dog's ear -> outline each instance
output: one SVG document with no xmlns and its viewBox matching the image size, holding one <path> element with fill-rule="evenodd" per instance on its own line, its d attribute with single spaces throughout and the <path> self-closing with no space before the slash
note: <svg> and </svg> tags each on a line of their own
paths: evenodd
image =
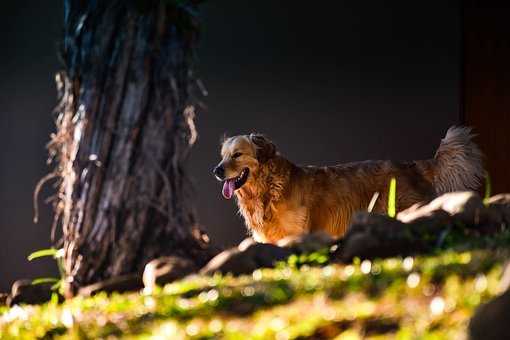
<svg viewBox="0 0 510 340">
<path fill-rule="evenodd" d="M 256 147 L 256 156 L 259 162 L 263 163 L 274 157 L 276 153 L 276 147 L 273 142 L 272 142 L 263 135 L 256 133 L 249 134 L 249 138 Z"/>
</svg>

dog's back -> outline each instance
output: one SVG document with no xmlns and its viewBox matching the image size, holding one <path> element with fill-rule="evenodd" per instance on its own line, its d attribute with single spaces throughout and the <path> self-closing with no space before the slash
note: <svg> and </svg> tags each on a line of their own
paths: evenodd
<svg viewBox="0 0 510 340">
<path fill-rule="evenodd" d="M 391 178 L 397 178 L 397 210 L 403 210 L 418 202 L 426 202 L 445 192 L 472 190 L 477 190 L 483 177 L 482 155 L 478 147 L 473 142 L 470 128 L 461 127 L 451 127 L 441 143 L 433 159 L 408 162 L 382 161 L 369 161 L 350 163 L 329 167 L 306 167 L 302 168 L 309 178 L 313 178 L 313 190 L 309 191 L 310 195 L 314 196 L 311 229 L 323 230 L 336 236 L 340 236 L 344 234 L 354 211 L 366 210 L 375 192 L 379 195 L 374 208 L 375 212 L 385 213 L 387 208 L 388 185 Z"/>
<path fill-rule="evenodd" d="M 357 211 L 366 211 L 372 198 L 376 195 L 377 199 L 373 208 L 373 212 L 385 213 L 387 209 L 388 188 L 391 178 L 395 178 L 397 182 L 397 191 L 396 204 L 398 210 L 403 210 L 418 202 L 429 201 L 437 195 L 433 183 L 433 165 L 431 161 L 402 162 L 389 161 L 375 161 L 371 160 L 326 167 L 306 167 L 302 168 L 307 179 L 295 184 L 307 192 L 305 196 L 310 197 L 311 216 L 310 231 L 316 231 L 321 230 L 335 236 L 342 236 L 346 231 L 352 215 Z M 307 185 L 310 181 L 314 185 Z"/>
</svg>

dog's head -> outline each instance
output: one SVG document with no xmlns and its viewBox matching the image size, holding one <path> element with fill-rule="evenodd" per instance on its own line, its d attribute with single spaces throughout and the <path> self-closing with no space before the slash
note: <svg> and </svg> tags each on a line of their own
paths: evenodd
<svg viewBox="0 0 510 340">
<path fill-rule="evenodd" d="M 276 155 L 276 149 L 274 144 L 263 135 L 252 133 L 253 134 L 234 136 L 226 139 L 222 142 L 221 151 L 222 161 L 212 170 L 218 180 L 223 182 L 223 187 L 222 194 L 226 199 L 230 199 L 233 195 L 234 191 L 251 182 L 258 173 L 261 166 L 262 166 Z"/>
</svg>

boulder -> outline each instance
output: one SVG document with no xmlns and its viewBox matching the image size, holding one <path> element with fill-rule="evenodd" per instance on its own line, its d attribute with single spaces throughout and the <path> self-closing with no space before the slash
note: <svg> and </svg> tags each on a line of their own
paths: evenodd
<svg viewBox="0 0 510 340">
<path fill-rule="evenodd" d="M 405 256 L 420 253 L 439 245 L 452 224 L 453 218 L 449 213 L 442 209 L 429 209 L 424 206 L 415 206 L 409 211 L 409 215 L 401 215 L 402 220 L 389 217 L 381 214 L 365 212 L 359 212 L 354 215 L 349 229 L 340 245 L 333 255 L 333 261 L 350 262 L 355 257 L 366 259 L 372 259 L 378 257 Z"/>
<path fill-rule="evenodd" d="M 149 292 L 153 291 L 154 287 L 158 285 L 160 286 L 182 278 L 194 272 L 198 269 L 194 263 L 190 260 L 185 258 L 174 256 L 168 256 L 155 259 L 148 263 L 145 267 L 143 275 L 143 282 L 145 289 Z"/>
<path fill-rule="evenodd" d="M 211 275 L 215 273 L 230 273 L 236 275 L 240 275 L 256 269 L 256 264 L 253 258 L 249 258 L 243 255 L 241 251 L 236 248 L 232 248 L 226 250 L 222 252 L 217 255 L 212 259 L 200 270 L 200 274 L 207 275 Z"/>
<path fill-rule="evenodd" d="M 100 292 L 112 293 L 117 292 L 119 293 L 139 290 L 145 287 L 148 291 L 152 291 L 155 285 L 161 285 L 181 278 L 197 270 L 197 268 L 190 260 L 174 256 L 169 256 L 156 259 L 148 263 L 145 268 L 143 275 L 137 273 L 124 275 L 115 277 L 99 282 L 80 288 L 77 295 L 86 296 L 92 296 Z"/>
<path fill-rule="evenodd" d="M 425 205 L 415 205 L 401 212 L 397 215 L 397 219 L 405 223 L 409 223 L 419 218 L 427 217 L 439 211 L 444 211 L 457 220 L 470 225 L 474 223 L 479 213 L 484 207 L 482 200 L 475 192 L 454 192 L 444 194 Z"/>
<path fill-rule="evenodd" d="M 510 289 L 510 263 L 508 260 L 506 264 L 505 264 L 502 276 L 500 280 L 500 284 L 499 289 L 502 291 L 506 291 Z"/>
<path fill-rule="evenodd" d="M 285 260 L 293 253 L 290 249 L 279 247 L 271 244 L 257 243 L 251 239 L 246 239 L 237 247 L 225 250 L 210 260 L 208 264 L 201 269 L 200 274 L 209 275 L 216 273 L 239 275 L 250 273 L 259 268 L 266 267 L 273 267 L 276 262 Z"/>
<path fill-rule="evenodd" d="M 510 208 L 510 194 L 506 193 L 508 194 L 499 194 L 491 197 L 486 200 L 488 201 L 484 202 L 488 205 L 497 205 L 504 206 L 508 208 Z"/>
<path fill-rule="evenodd" d="M 143 288 L 143 283 L 142 278 L 140 274 L 129 274 L 112 278 L 99 282 L 80 288 L 77 294 L 85 297 L 92 296 L 100 292 L 104 292 L 111 293 L 116 292 L 120 293 L 130 291 L 134 291 L 139 290 Z"/>
<path fill-rule="evenodd" d="M 422 239 L 413 237 L 413 230 L 407 225 L 396 219 L 384 215 L 365 212 L 359 212 L 354 215 L 351 226 L 345 236 L 342 243 L 332 255 L 332 261 L 337 261 L 346 263 L 351 262 L 354 257 L 358 257 L 362 259 L 371 259 L 377 257 L 386 257 L 398 255 L 406 255 L 418 251 L 424 247 Z"/>
<path fill-rule="evenodd" d="M 11 293 L 9 297 L 7 297 L 6 302 L 8 306 L 23 304 L 41 304 L 46 302 L 50 300 L 53 292 L 51 289 L 51 284 L 38 284 L 36 285 L 32 284 L 32 280 L 19 280 L 14 282 L 11 289 Z"/>
<path fill-rule="evenodd" d="M 469 339 L 474 340 L 491 340 L 510 339 L 510 329 L 506 323 L 510 318 L 510 290 L 507 290 L 506 292 L 485 304 L 481 305 L 476 311 L 470 322 L 468 327 L 469 335 Z"/>
<path fill-rule="evenodd" d="M 288 237 L 281 240 L 276 244 L 281 247 L 288 248 L 293 253 L 310 253 L 318 251 L 322 249 L 331 247 L 335 243 L 335 239 L 325 233 L 321 232 L 315 232 L 317 233 L 305 234 L 306 235 Z"/>
<path fill-rule="evenodd" d="M 0 307 L 5 306 L 7 305 L 7 301 L 9 297 L 9 294 L 5 293 L 0 293 Z"/>
</svg>

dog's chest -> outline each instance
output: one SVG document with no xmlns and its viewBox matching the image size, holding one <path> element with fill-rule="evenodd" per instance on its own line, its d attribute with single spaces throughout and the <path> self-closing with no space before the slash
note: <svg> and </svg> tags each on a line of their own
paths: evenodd
<svg viewBox="0 0 510 340">
<path fill-rule="evenodd" d="M 254 200 L 249 202 L 239 202 L 239 211 L 243 217 L 247 226 L 251 230 L 261 230 L 264 225 L 264 207 L 262 203 Z"/>
<path fill-rule="evenodd" d="M 281 204 L 265 206 L 259 200 L 250 204 L 240 204 L 239 209 L 245 220 L 246 225 L 250 230 L 257 241 L 274 243 L 283 238 L 290 236 L 300 235 L 308 231 L 308 226 L 309 216 L 308 211 L 305 206 L 294 207 L 290 207 L 285 204 Z"/>
</svg>

